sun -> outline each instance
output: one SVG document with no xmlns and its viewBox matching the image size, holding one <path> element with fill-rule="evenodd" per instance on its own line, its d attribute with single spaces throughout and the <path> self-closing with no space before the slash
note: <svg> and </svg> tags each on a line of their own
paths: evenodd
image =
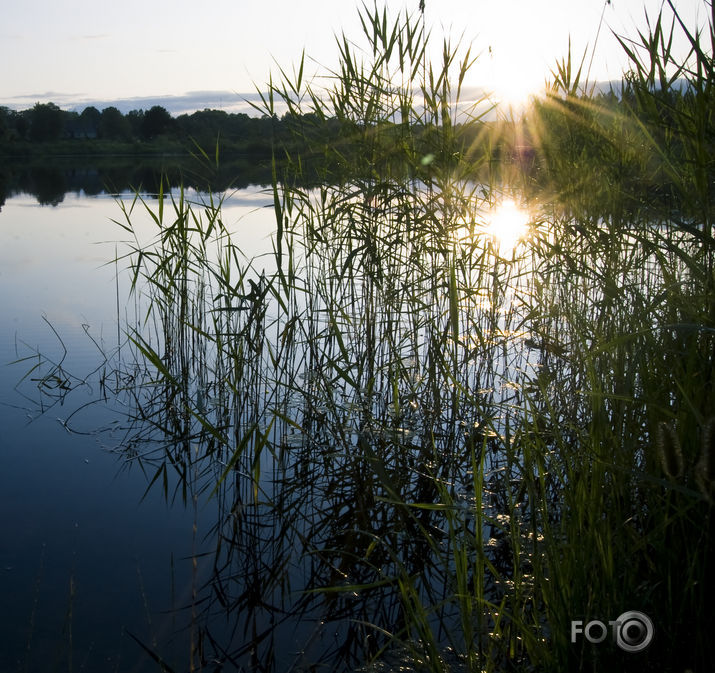
<svg viewBox="0 0 715 673">
<path fill-rule="evenodd" d="M 538 95 L 544 88 L 544 75 L 543 70 L 533 63 L 529 63 L 528 59 L 520 60 L 516 58 L 503 57 L 491 63 L 490 84 L 491 94 L 497 104 L 502 108 L 523 108 L 533 96 Z"/>
<path fill-rule="evenodd" d="M 501 19 L 488 34 L 488 46 L 480 65 L 491 99 L 503 110 L 524 108 L 532 96 L 537 95 L 543 91 L 549 70 L 541 49 L 537 49 L 534 34 L 535 26 L 523 17 L 509 17 L 505 8 L 498 13 Z"/>
</svg>

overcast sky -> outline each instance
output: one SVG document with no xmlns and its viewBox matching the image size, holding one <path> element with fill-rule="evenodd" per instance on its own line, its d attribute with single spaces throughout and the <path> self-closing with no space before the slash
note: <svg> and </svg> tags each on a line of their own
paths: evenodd
<svg viewBox="0 0 715 673">
<path fill-rule="evenodd" d="M 208 107 L 232 110 L 240 108 L 242 98 L 260 88 L 279 64 L 290 70 L 305 49 L 314 70 L 336 64 L 335 32 L 359 39 L 361 34 L 356 0 L 208 0 L 127 0 L 108 2 L 101 0 L 0 0 L 0 104 L 21 110 L 38 102 L 53 101 L 65 108 L 81 108 L 90 103 L 100 107 L 121 100 L 123 108 L 147 108 L 156 102 L 176 111 Z M 610 31 L 632 36 L 645 27 L 645 11 L 655 18 L 661 0 L 480 0 L 426 0 L 426 17 L 438 49 L 444 33 L 472 44 L 481 55 L 466 84 L 494 91 L 497 97 L 518 96 L 540 86 L 556 60 L 566 54 L 570 37 L 573 51 L 579 56 L 596 43 L 591 79 L 618 79 L 626 62 Z M 704 0 L 675 0 L 687 23 L 704 22 L 708 13 Z M 417 13 L 419 1 L 387 0 L 387 6 L 392 13 L 404 8 Z M 596 37 L 602 15 L 603 21 L 597 44 Z"/>
</svg>

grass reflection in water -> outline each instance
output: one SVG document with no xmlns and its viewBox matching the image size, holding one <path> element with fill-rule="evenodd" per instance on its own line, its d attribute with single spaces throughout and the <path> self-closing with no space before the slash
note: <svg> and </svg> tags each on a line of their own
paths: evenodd
<svg viewBox="0 0 715 673">
<path fill-rule="evenodd" d="M 207 654 L 262 671 L 322 662 L 350 670 L 370 659 L 401 655 L 434 668 L 481 665 L 498 669 L 508 661 L 549 660 L 575 612 L 618 610 L 623 600 L 644 602 L 640 583 L 661 530 L 656 520 L 663 505 L 707 513 L 708 505 L 693 483 L 668 487 L 658 471 L 657 452 L 650 442 L 649 424 L 663 413 L 657 395 L 664 340 L 707 339 L 707 332 L 680 327 L 654 328 L 652 313 L 638 308 L 658 297 L 667 281 L 657 243 L 663 227 L 643 224 L 636 242 L 620 233 L 615 219 L 599 238 L 581 238 L 572 220 L 551 215 L 537 220 L 531 240 L 507 261 L 488 241 L 460 244 L 431 219 L 409 223 L 423 228 L 419 237 L 405 235 L 405 218 L 420 212 L 420 200 L 436 198 L 421 183 L 408 192 L 398 183 L 379 186 L 387 196 L 344 202 L 345 184 L 292 198 L 281 251 L 285 262 L 273 273 L 257 272 L 256 261 L 245 261 L 220 222 L 220 208 L 177 201 L 163 208 L 158 246 L 133 253 L 138 288 L 142 277 L 149 320 L 129 337 L 136 358 L 119 361 L 120 389 L 136 422 L 130 434 L 136 457 L 157 487 L 178 471 L 184 497 L 216 497 L 220 504 L 208 579 L 197 585 L 192 623 L 197 668 Z M 621 585 L 629 599 L 592 592 L 595 571 L 603 584 Z M 474 189 L 448 199 L 464 208 L 481 202 Z M 622 557 L 644 563 L 632 578 L 620 577 Z M 556 257 L 569 240 L 569 258 Z M 688 271 L 675 257 L 672 268 Z"/>
</svg>

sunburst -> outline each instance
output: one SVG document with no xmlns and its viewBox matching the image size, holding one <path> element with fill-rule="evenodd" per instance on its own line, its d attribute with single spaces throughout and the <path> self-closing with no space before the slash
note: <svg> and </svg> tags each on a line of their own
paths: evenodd
<svg viewBox="0 0 715 673">
<path fill-rule="evenodd" d="M 500 254 L 512 252 L 520 242 L 528 237 L 530 216 L 528 211 L 520 206 L 512 199 L 505 199 L 495 206 L 487 215 L 487 225 L 484 232 L 494 238 L 498 244 Z"/>
</svg>

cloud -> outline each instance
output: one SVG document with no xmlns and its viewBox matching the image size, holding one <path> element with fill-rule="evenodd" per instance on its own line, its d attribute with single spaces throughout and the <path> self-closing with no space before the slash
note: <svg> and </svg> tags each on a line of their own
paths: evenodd
<svg viewBox="0 0 715 673">
<path fill-rule="evenodd" d="M 69 39 L 74 41 L 75 40 L 95 40 L 106 39 L 111 37 L 111 35 L 107 33 L 101 34 L 91 34 L 71 36 Z"/>
<path fill-rule="evenodd" d="M 253 109 L 247 101 L 255 102 L 261 99 L 257 93 L 242 93 L 224 90 L 225 91 L 194 91 L 179 95 L 132 97 L 109 100 L 87 100 L 77 101 L 75 108 L 82 108 L 92 105 L 100 109 L 110 106 L 116 107 L 125 114 L 131 110 L 140 109 L 147 110 L 153 106 L 160 105 L 169 111 L 172 115 L 176 115 L 193 112 L 197 110 L 210 109 L 222 110 L 233 113 L 238 112 L 252 113 Z"/>
<path fill-rule="evenodd" d="M 17 95 L 5 98 L 0 100 L 0 106 L 5 106 L 12 109 L 21 110 L 34 106 L 35 103 L 47 103 L 51 102 L 57 104 L 60 108 L 70 109 L 72 105 L 72 101 L 79 100 L 87 95 L 83 93 L 64 93 L 52 91 L 41 92 Z"/>
<path fill-rule="evenodd" d="M 91 105 L 101 110 L 111 106 L 118 108 L 124 114 L 132 110 L 140 109 L 147 110 L 156 105 L 162 106 L 174 116 L 205 109 L 215 109 L 233 113 L 241 112 L 252 115 L 258 114 L 249 102 L 260 103 L 260 95 L 256 92 L 244 93 L 227 90 L 200 90 L 177 95 L 148 96 L 105 99 L 91 97 L 85 93 L 65 93 L 50 91 L 14 96 L 0 100 L 0 105 L 19 110 L 26 109 L 38 102 L 45 103 L 52 102 L 64 109 L 80 111 Z"/>
</svg>

